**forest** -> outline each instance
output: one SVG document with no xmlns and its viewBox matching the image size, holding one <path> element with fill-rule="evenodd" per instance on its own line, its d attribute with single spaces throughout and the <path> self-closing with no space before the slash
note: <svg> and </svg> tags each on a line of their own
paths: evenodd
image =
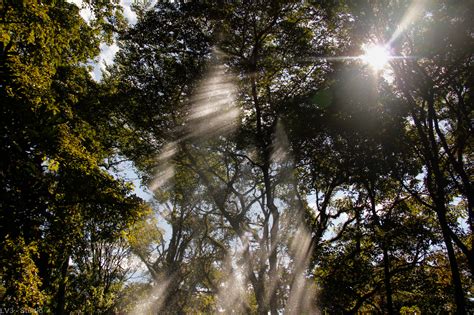
<svg viewBox="0 0 474 315">
<path fill-rule="evenodd" d="M 130 7 L 137 21 L 127 21 L 122 0 L 1 0 L 0 9 L 0 313 L 67 314 L 466 314 L 474 312 L 474 109 L 472 95 L 474 79 L 474 2 L 445 0 L 165 1 L 135 0 Z M 107 45 L 118 47 L 113 60 L 103 70 L 100 79 L 94 79 L 91 72 Z"/>
</svg>

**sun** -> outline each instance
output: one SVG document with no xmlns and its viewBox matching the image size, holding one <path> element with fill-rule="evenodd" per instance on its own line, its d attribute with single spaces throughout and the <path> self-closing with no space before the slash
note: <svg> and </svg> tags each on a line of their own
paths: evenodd
<svg viewBox="0 0 474 315">
<path fill-rule="evenodd" d="M 382 70 L 388 63 L 391 57 L 390 53 L 387 47 L 382 45 L 377 45 L 372 44 L 368 45 L 363 45 L 362 48 L 364 52 L 364 55 L 360 56 L 360 59 L 371 67 L 375 70 Z"/>
</svg>

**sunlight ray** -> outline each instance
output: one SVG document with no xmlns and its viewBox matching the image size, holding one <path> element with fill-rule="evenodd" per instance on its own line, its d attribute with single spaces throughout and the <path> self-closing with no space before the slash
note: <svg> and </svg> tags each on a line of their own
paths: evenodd
<svg viewBox="0 0 474 315">
<path fill-rule="evenodd" d="M 397 28 L 391 37 L 387 44 L 388 45 L 390 45 L 394 43 L 398 38 L 407 28 L 415 19 L 417 19 L 420 14 L 425 6 L 427 2 L 427 0 L 414 0 L 410 6 L 407 10 L 402 19 L 398 25 Z"/>
</svg>

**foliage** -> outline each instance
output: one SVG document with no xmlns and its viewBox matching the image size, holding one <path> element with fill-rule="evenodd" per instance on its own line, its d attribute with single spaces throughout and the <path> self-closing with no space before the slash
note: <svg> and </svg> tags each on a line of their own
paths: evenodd
<svg viewBox="0 0 474 315">
<path fill-rule="evenodd" d="M 137 24 L 126 26 L 118 1 L 83 1 L 81 6 L 93 12 L 90 22 L 80 18 L 79 7 L 69 2 L 41 1 L 3 1 L 0 10 L 0 156 L 0 305 L 26 311 L 104 313 L 124 312 L 292 314 L 321 312 L 338 313 L 371 312 L 393 314 L 455 312 L 463 315 L 472 305 L 473 244 L 472 131 L 472 6 L 464 1 L 374 1 L 292 1 L 226 2 L 219 7 L 206 2 L 136 2 Z M 116 38 L 120 49 L 100 84 L 90 79 L 88 63 L 99 54 L 100 43 L 110 43 Z M 153 196 L 148 204 L 133 194 L 133 185 L 112 175 L 122 159 L 132 161 L 143 184 L 151 188 Z M 383 69 L 373 70 L 360 55 L 369 43 L 385 44 L 392 56 Z M 129 280 L 132 259 L 143 265 L 141 282 Z"/>
<path fill-rule="evenodd" d="M 113 178 L 102 166 L 104 160 L 114 154 L 106 135 L 99 133 L 98 121 L 91 113 L 106 106 L 100 100 L 100 86 L 91 80 L 86 63 L 98 54 L 100 41 L 106 37 L 119 15 L 115 16 L 116 5 L 91 3 L 96 18 L 89 24 L 80 17 L 78 7 L 68 2 L 4 1 L 0 9 L 1 98 L 2 110 L 1 120 L 2 130 L 0 149 L 3 158 L 0 165 L 1 225 L 0 236 L 2 268 L 2 283 L 6 290 L 1 302 L 3 306 L 38 311 L 41 307 L 57 313 L 64 313 L 69 285 L 69 266 L 80 263 L 79 249 L 84 242 L 112 242 L 120 233 L 140 216 L 144 209 L 142 201 L 131 193 L 131 185 Z"/>
<path fill-rule="evenodd" d="M 37 247 L 33 244 L 26 245 L 23 239 L 17 239 L 15 243 L 11 240 L 6 240 L 3 245 L 2 252 L 7 254 L 8 259 L 2 258 L 2 280 L 6 283 L 11 283 L 10 287 L 7 285 L 3 298 L 6 304 L 20 306 L 23 311 L 28 312 L 37 311 L 43 304 L 47 297 L 41 290 L 42 281 L 39 276 L 38 269 L 33 259 L 38 256 Z"/>
</svg>

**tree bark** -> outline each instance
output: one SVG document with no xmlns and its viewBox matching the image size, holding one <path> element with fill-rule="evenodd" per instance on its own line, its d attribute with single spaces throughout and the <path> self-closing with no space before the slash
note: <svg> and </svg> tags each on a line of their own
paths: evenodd
<svg viewBox="0 0 474 315">
<path fill-rule="evenodd" d="M 387 300 L 386 304 L 387 312 L 389 315 L 396 314 L 394 313 L 392 297 L 393 294 L 391 285 L 390 268 L 390 259 L 386 244 L 385 245 L 385 241 L 382 245 L 383 247 L 383 253 L 384 275 L 384 280 L 386 296 Z"/>
<path fill-rule="evenodd" d="M 270 254 L 268 259 L 269 265 L 269 281 L 274 284 L 269 286 L 270 291 L 265 293 L 265 295 L 269 294 L 269 301 L 270 311 L 272 315 L 277 315 L 278 311 L 277 290 L 278 292 L 279 282 L 277 268 L 277 251 L 279 227 L 279 213 L 277 207 L 275 206 L 272 191 L 272 187 L 270 177 L 270 151 L 269 144 L 263 132 L 262 119 L 261 111 L 258 98 L 255 74 L 256 68 L 252 67 L 251 83 L 252 95 L 253 100 L 256 113 L 256 143 L 260 150 L 263 161 L 261 169 L 263 174 L 266 200 L 267 206 L 273 219 L 270 234 Z"/>
<path fill-rule="evenodd" d="M 449 260 L 452 277 L 452 283 L 454 290 L 454 297 L 458 314 L 466 314 L 466 309 L 464 295 L 459 269 L 452 242 L 451 233 L 454 233 L 449 226 L 446 217 L 446 206 L 445 179 L 440 169 L 439 150 L 435 135 L 435 128 L 434 121 L 435 115 L 432 96 L 432 91 L 428 91 L 422 101 L 429 103 L 427 112 L 423 106 L 423 104 L 419 105 L 415 100 L 402 79 L 402 72 L 400 67 L 394 66 L 397 83 L 411 107 L 411 116 L 415 124 L 416 129 L 421 145 L 421 149 L 423 156 L 423 162 L 427 168 L 427 172 L 426 176 L 427 186 L 430 197 L 433 202 L 441 229 Z"/>
<path fill-rule="evenodd" d="M 437 213 L 439 222 L 441 226 L 443 237 L 444 242 L 446 246 L 448 257 L 450 264 L 451 273 L 452 277 L 452 282 L 454 289 L 454 295 L 456 306 L 456 314 L 466 314 L 466 308 L 463 289 L 459 269 L 456 258 L 455 253 L 452 242 L 449 232 L 449 228 L 446 217 L 445 213 L 442 209 L 438 209 Z"/>
<path fill-rule="evenodd" d="M 66 294 L 67 278 L 67 273 L 69 265 L 69 255 L 66 250 L 66 252 L 63 258 L 63 261 L 60 268 L 61 274 L 61 278 L 58 290 L 56 297 L 57 303 L 55 314 L 56 314 L 60 315 L 65 314 L 65 298 Z"/>
</svg>

